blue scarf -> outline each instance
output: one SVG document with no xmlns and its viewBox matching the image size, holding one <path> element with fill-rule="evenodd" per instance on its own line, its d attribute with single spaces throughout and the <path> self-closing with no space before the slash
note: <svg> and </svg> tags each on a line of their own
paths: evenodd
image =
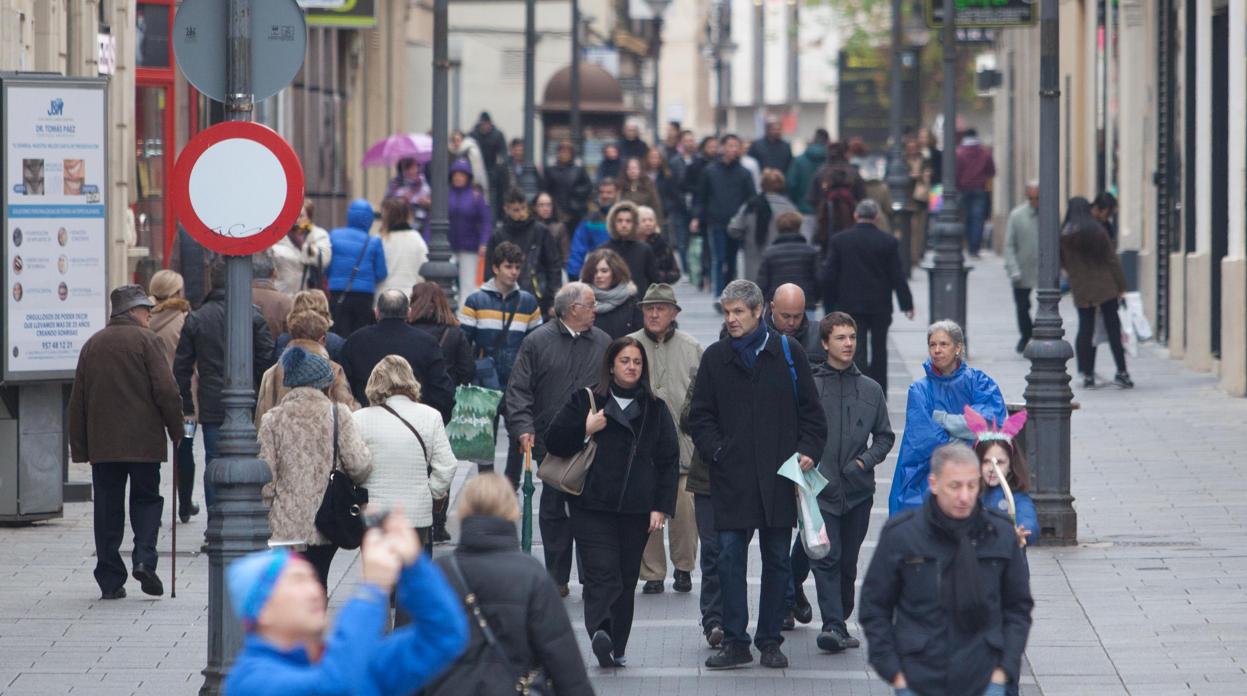
<svg viewBox="0 0 1247 696">
<path fill-rule="evenodd" d="M 737 338 L 730 338 L 730 345 L 736 351 L 747 368 L 752 371 L 755 367 L 759 352 L 766 339 L 767 329 L 764 321 L 760 321 L 758 327 L 753 333 Z"/>
</svg>

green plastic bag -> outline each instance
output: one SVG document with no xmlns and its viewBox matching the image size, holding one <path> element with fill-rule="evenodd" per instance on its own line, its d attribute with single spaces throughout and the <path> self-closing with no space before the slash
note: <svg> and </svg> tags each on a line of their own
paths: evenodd
<svg viewBox="0 0 1247 696">
<path fill-rule="evenodd" d="M 687 251 L 688 267 L 684 269 L 689 282 L 695 287 L 700 287 L 703 276 L 703 268 L 704 240 L 702 236 L 698 235 L 694 235 L 689 238 Z"/>
<path fill-rule="evenodd" d="M 492 464 L 495 458 L 496 416 L 498 406 L 503 397 L 503 392 L 472 385 L 464 385 L 457 388 L 452 418 L 446 429 L 452 449 L 457 459 L 479 463 Z"/>
</svg>

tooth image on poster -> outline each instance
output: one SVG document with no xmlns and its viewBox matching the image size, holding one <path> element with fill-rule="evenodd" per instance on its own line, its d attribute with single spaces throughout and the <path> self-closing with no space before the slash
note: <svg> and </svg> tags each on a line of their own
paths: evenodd
<svg viewBox="0 0 1247 696">
<path fill-rule="evenodd" d="M 2 268 L 9 291 L 5 296 L 4 379 L 8 381 L 72 379 L 81 346 L 107 322 L 106 205 L 106 94 L 101 81 L 42 77 L 6 76 L 0 86 L 3 92 L 2 194 L 5 262 Z"/>
</svg>

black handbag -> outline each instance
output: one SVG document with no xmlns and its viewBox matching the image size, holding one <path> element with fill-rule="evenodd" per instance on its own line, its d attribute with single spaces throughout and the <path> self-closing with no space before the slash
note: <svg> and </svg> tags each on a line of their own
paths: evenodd
<svg viewBox="0 0 1247 696">
<path fill-rule="evenodd" d="M 350 550 L 357 549 L 361 544 L 366 528 L 363 511 L 369 499 L 367 489 L 354 484 L 349 475 L 341 468 L 339 460 L 337 408 L 336 403 L 331 405 L 331 413 L 333 421 L 333 460 L 328 483 L 314 522 L 317 530 L 337 547 Z"/>
</svg>

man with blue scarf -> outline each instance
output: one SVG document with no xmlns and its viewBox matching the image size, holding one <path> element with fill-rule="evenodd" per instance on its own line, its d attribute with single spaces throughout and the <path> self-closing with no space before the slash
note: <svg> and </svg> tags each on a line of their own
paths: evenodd
<svg viewBox="0 0 1247 696">
<path fill-rule="evenodd" d="M 708 669 L 730 669 L 754 661 L 749 647 L 747 585 L 748 547 L 756 529 L 759 536 L 763 568 L 755 643 L 765 667 L 786 668 L 789 662 L 780 649 L 786 590 L 790 581 L 789 548 L 797 511 L 793 483 L 777 474 L 780 466 L 796 454 L 804 470 L 812 468 L 825 447 L 826 421 L 802 345 L 770 330 L 762 319 L 763 297 L 760 288 L 748 279 L 729 282 L 720 297 L 728 335 L 705 350 L 698 370 L 687 425 L 700 458 L 708 464 L 711 500 L 720 547 L 718 565 L 722 601 L 724 638 L 721 651 L 705 661 Z"/>
</svg>

